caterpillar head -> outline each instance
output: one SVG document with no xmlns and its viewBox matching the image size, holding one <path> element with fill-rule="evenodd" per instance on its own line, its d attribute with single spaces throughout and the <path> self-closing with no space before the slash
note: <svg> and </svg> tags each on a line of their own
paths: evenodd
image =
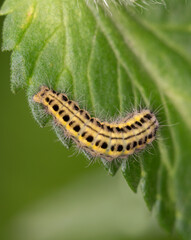
<svg viewBox="0 0 191 240">
<path fill-rule="evenodd" d="M 33 96 L 33 101 L 38 103 L 42 103 L 42 101 L 44 98 L 44 97 L 49 90 L 46 86 L 43 86 L 41 87 L 39 92 Z"/>
</svg>

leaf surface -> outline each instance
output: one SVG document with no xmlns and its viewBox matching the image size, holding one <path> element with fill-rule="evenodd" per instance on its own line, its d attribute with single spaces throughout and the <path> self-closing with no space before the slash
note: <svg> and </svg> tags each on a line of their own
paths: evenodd
<svg viewBox="0 0 191 240">
<path fill-rule="evenodd" d="M 142 9 L 135 6 L 117 6 L 111 2 L 108 10 L 101 4 L 96 5 L 90 1 L 72 1 L 66 0 L 62 1 L 58 0 L 22 0 L 18 1 L 6 0 L 1 10 L 1 15 L 7 15 L 4 23 L 3 36 L 3 50 L 12 50 L 11 63 L 11 87 L 14 92 L 21 88 L 26 88 L 29 103 L 35 118 L 42 127 L 49 121 L 49 117 L 42 115 L 42 109 L 32 101 L 32 97 L 39 89 L 40 85 L 47 85 L 56 90 L 66 92 L 70 98 L 80 102 L 80 107 L 85 108 L 93 115 L 107 121 L 121 116 L 134 107 L 138 109 L 140 101 L 142 106 L 157 109 L 162 108 L 158 115 L 161 122 L 161 128 L 158 142 L 154 144 L 154 149 L 150 149 L 141 154 L 137 163 L 130 159 L 123 164 L 122 170 L 125 178 L 132 189 L 136 192 L 139 182 L 141 187 L 145 201 L 150 209 L 154 207 L 161 225 L 170 230 L 175 229 L 187 239 L 191 239 L 191 199 L 190 182 L 191 166 L 190 162 L 191 150 L 190 146 L 191 140 L 191 94 L 191 56 L 191 36 L 190 32 L 191 16 L 191 3 L 174 0 L 169 0 L 167 5 L 151 4 Z M 121 164 L 106 166 L 113 176 Z M 62 134 L 57 128 L 57 133 L 60 139 L 63 139 Z"/>
</svg>

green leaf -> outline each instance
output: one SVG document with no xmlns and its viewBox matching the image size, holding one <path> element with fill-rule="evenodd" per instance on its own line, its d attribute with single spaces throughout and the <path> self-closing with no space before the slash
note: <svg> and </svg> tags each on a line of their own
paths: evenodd
<svg viewBox="0 0 191 240">
<path fill-rule="evenodd" d="M 102 162 L 105 168 L 111 176 L 114 176 L 120 167 L 122 162 L 121 161 L 120 159 L 117 159 L 111 162 L 108 161 L 104 159 L 101 159 Z"/>
<path fill-rule="evenodd" d="M 140 161 L 129 158 L 128 160 L 123 162 L 122 167 L 122 172 L 130 187 L 134 192 L 137 192 L 137 188 L 139 184 L 141 177 L 141 168 Z"/>
<path fill-rule="evenodd" d="M 191 239 L 191 199 L 190 182 L 191 166 L 190 162 L 191 124 L 191 99 L 190 95 L 191 87 L 191 50 L 190 46 L 191 40 L 190 28 L 191 20 L 191 2 L 187 1 L 169 0 L 167 4 L 153 4 L 153 1 L 147 1 L 146 9 L 135 7 L 143 2 L 137 0 L 133 6 L 117 6 L 112 1 L 108 1 L 108 8 L 98 0 L 97 5 L 90 1 L 81 1 L 61 0 L 22 0 L 18 1 L 6 0 L 1 10 L 1 15 L 7 15 L 4 23 L 3 36 L 3 50 L 12 50 L 11 63 L 11 87 L 14 92 L 21 88 L 26 89 L 30 106 L 34 116 L 41 126 L 45 125 L 49 119 L 40 107 L 33 103 L 32 97 L 39 89 L 40 85 L 47 85 L 57 90 L 67 92 L 70 98 L 80 102 L 80 106 L 86 109 L 96 116 L 107 120 L 122 116 L 134 107 L 138 109 L 140 101 L 142 106 L 152 108 L 154 111 L 162 106 L 162 110 L 158 113 L 158 117 L 161 121 L 161 128 L 158 142 L 152 148 L 140 155 L 140 164 L 130 160 L 123 164 L 122 171 L 130 187 L 136 192 L 139 180 L 144 198 L 149 208 L 154 208 L 161 224 L 168 230 L 176 229 L 185 239 Z M 120 164 L 116 167 L 112 164 L 106 168 L 114 175 Z M 62 134 L 57 130 L 59 137 L 64 141 Z"/>
</svg>

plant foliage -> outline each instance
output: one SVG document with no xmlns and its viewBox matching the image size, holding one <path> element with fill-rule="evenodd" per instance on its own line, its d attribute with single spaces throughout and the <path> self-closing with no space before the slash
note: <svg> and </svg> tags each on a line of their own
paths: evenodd
<svg viewBox="0 0 191 240">
<path fill-rule="evenodd" d="M 28 98 L 34 117 L 42 127 L 50 118 L 42 115 L 40 106 L 32 102 L 32 97 L 39 89 L 40 85 L 47 85 L 58 91 L 66 91 L 71 98 L 80 102 L 81 107 L 85 108 L 94 115 L 106 119 L 123 115 L 133 107 L 138 108 L 140 104 L 155 109 L 162 108 L 158 115 L 161 122 L 160 138 L 153 148 L 148 150 L 152 153 L 145 152 L 134 159 L 122 163 L 122 172 L 132 190 L 136 192 L 139 182 L 145 201 L 150 209 L 154 207 L 161 225 L 169 230 L 175 229 L 186 239 L 191 239 L 191 196 L 190 185 L 191 165 L 190 161 L 191 151 L 190 145 L 191 141 L 191 94 L 191 43 L 190 25 L 191 21 L 191 1 L 170 0 L 165 4 L 157 4 L 152 1 L 143 2 L 137 1 L 129 5 L 117 4 L 113 1 L 107 1 L 105 5 L 100 1 L 95 1 L 57 0 L 6 0 L 1 9 L 0 14 L 6 15 L 3 32 L 3 50 L 12 51 L 11 60 L 11 86 L 13 93 L 22 87 L 26 90 Z M 104 163 L 110 173 L 114 175 L 120 165 Z M 61 133 L 57 130 L 59 138 Z"/>
</svg>

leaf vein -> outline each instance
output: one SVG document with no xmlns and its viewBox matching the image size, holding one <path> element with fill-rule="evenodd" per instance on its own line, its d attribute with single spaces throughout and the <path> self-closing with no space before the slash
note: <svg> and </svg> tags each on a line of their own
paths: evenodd
<svg viewBox="0 0 191 240">
<path fill-rule="evenodd" d="M 96 42 L 96 38 L 98 30 L 98 29 L 97 25 L 96 25 L 94 34 L 92 38 L 92 44 L 90 53 L 89 58 L 87 69 L 87 80 L 89 92 L 90 97 L 91 101 L 91 104 L 93 109 L 94 115 L 95 113 L 95 102 L 93 98 L 93 89 L 91 81 L 90 70 L 90 65 L 93 53 L 93 51 L 95 47 Z"/>
<path fill-rule="evenodd" d="M 32 78 L 34 74 L 35 69 L 39 59 L 43 51 L 46 47 L 52 38 L 57 32 L 60 28 L 60 24 L 59 26 L 55 28 L 55 29 L 47 38 L 44 42 L 44 43 L 41 48 L 38 52 L 38 54 L 33 65 L 30 76 L 28 78 L 28 84 L 32 84 Z"/>
<path fill-rule="evenodd" d="M 117 62 L 117 80 L 116 78 L 118 89 L 117 88 L 118 92 L 119 106 L 119 110 L 121 115 L 123 108 L 123 103 L 122 105 L 123 100 L 122 97 L 123 99 L 121 85 L 120 76 L 121 78 L 120 71 L 120 65 L 118 61 Z"/>
<path fill-rule="evenodd" d="M 15 45 L 15 48 L 14 46 L 13 51 L 17 48 L 18 48 L 18 47 L 21 43 L 27 31 L 31 25 L 34 18 L 34 15 L 36 11 L 36 7 L 37 5 L 35 1 L 34 4 L 32 8 L 33 10 L 28 22 L 27 23 L 24 28 L 23 31 L 23 32 L 18 41 Z"/>
</svg>

